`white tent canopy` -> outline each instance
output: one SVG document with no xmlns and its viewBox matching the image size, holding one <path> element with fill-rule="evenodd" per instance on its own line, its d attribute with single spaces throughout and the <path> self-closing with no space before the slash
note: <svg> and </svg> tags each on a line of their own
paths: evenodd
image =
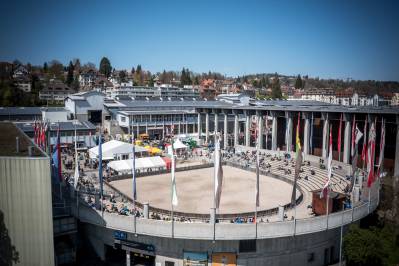
<svg viewBox="0 0 399 266">
<path fill-rule="evenodd" d="M 173 143 L 173 147 L 176 151 L 176 149 L 184 149 L 188 147 L 184 144 L 178 139 Z"/>
<path fill-rule="evenodd" d="M 133 144 L 119 141 L 117 140 L 112 140 L 102 144 L 102 159 L 105 160 L 112 160 L 121 156 L 124 155 L 128 156 L 128 158 L 132 158 Z M 98 158 L 98 146 L 96 146 L 90 149 L 89 150 L 89 155 L 91 159 L 95 159 Z M 146 154 L 149 152 L 143 147 L 135 145 L 135 151 L 136 155 L 144 153 Z"/>
<path fill-rule="evenodd" d="M 136 170 L 141 170 L 152 169 L 157 170 L 160 168 L 165 168 L 166 164 L 164 160 L 159 156 L 158 156 L 153 157 L 135 158 L 135 166 Z M 112 161 L 108 163 L 108 167 L 118 172 L 119 173 L 128 173 L 132 171 L 132 159 L 128 159 L 130 160 L 126 160 Z"/>
</svg>

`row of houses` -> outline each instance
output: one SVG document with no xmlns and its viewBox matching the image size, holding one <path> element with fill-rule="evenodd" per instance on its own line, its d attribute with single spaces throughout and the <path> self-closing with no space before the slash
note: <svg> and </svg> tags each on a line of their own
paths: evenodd
<svg viewBox="0 0 399 266">
<path fill-rule="evenodd" d="M 290 94 L 286 95 L 289 100 L 308 100 L 317 101 L 347 106 L 379 106 L 398 105 L 399 93 L 364 93 L 358 92 L 351 88 L 344 91 L 338 91 L 331 88 L 311 88 L 313 89 L 299 90 L 293 90 Z"/>
</svg>

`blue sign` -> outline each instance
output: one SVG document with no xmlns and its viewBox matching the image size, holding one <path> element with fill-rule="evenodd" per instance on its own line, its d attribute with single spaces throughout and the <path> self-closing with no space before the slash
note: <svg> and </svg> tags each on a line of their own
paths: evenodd
<svg viewBox="0 0 399 266">
<path fill-rule="evenodd" d="M 118 231 L 114 231 L 114 238 L 116 239 L 123 240 L 127 240 L 127 234 L 126 232 Z"/>
</svg>

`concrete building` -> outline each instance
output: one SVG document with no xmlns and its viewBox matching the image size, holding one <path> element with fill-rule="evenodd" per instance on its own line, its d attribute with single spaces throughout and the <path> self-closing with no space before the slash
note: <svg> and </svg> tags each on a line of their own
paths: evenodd
<svg viewBox="0 0 399 266">
<path fill-rule="evenodd" d="M 89 121 L 95 123 L 100 123 L 102 119 L 102 115 L 104 99 L 105 95 L 100 92 L 92 90 L 93 91 L 81 92 L 77 93 L 68 95 L 65 99 L 65 108 L 69 111 L 71 115 L 70 119 L 77 119 L 81 121 Z"/>
<path fill-rule="evenodd" d="M 45 101 L 53 103 L 58 102 L 58 103 L 63 102 L 68 95 L 74 93 L 75 91 L 62 82 L 61 81 L 53 80 L 55 81 L 51 81 L 46 85 L 44 89 L 39 92 L 39 99 Z"/>
<path fill-rule="evenodd" d="M 155 97 L 166 99 L 171 98 L 199 98 L 199 93 L 197 89 L 193 88 L 164 87 L 159 86 L 159 87 L 134 86 L 133 86 L 116 86 L 113 88 L 108 88 L 106 92 L 107 96 L 114 99 L 120 96 L 127 96 L 132 98 L 136 98 Z"/>
<path fill-rule="evenodd" d="M 0 123 L 0 211 L 4 213 L 5 224 L 12 243 L 15 247 L 19 255 L 19 265 L 55 265 L 53 230 L 53 222 L 50 165 L 50 158 L 33 144 L 26 135 L 11 123 Z"/>
<path fill-rule="evenodd" d="M 26 121 L 43 120 L 41 119 L 47 120 L 51 122 L 59 122 L 57 121 L 63 122 L 67 120 L 68 112 L 65 108 L 61 107 L 0 107 L 0 121 Z"/>
</svg>

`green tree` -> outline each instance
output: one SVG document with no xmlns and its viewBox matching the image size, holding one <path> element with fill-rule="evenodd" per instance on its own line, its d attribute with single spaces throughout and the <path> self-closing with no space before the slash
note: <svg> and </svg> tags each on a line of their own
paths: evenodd
<svg viewBox="0 0 399 266">
<path fill-rule="evenodd" d="M 297 89 L 302 89 L 303 87 L 303 82 L 300 75 L 298 75 L 296 80 L 295 83 L 294 87 Z"/>
<path fill-rule="evenodd" d="M 189 69 L 186 69 L 183 67 L 180 78 L 180 81 L 182 86 L 187 85 L 191 85 L 192 83 L 190 75 L 190 73 Z"/>
<path fill-rule="evenodd" d="M 350 228 L 349 232 L 344 238 L 343 247 L 344 255 L 348 265 L 360 266 L 385 265 L 395 265 L 399 263 L 399 235 L 397 229 L 393 228 L 390 226 L 384 226 L 383 228 L 371 227 L 368 229 L 363 229 L 354 224 Z"/>
<path fill-rule="evenodd" d="M 272 85 L 271 98 L 274 99 L 281 99 L 283 98 L 282 95 L 281 87 L 279 78 L 277 73 L 276 73 L 273 80 Z"/>
<path fill-rule="evenodd" d="M 16 249 L 12 244 L 11 239 L 8 234 L 8 231 L 5 225 L 3 212 L 0 209 L 0 265 L 10 265 L 10 266 L 14 263 L 18 263 L 19 261 L 19 255 Z"/>
<path fill-rule="evenodd" d="M 64 78 L 63 73 L 64 75 L 64 67 L 62 63 L 57 60 L 52 60 L 50 63 L 49 70 L 50 71 L 48 71 L 51 76 L 51 78 L 55 78 L 63 80 Z"/>
<path fill-rule="evenodd" d="M 74 60 L 73 58 L 72 64 L 73 62 L 74 70 L 79 74 L 81 71 L 81 63 L 79 58 L 75 58 Z"/>
<path fill-rule="evenodd" d="M 101 73 L 106 77 L 108 78 L 110 75 L 112 71 L 112 67 L 110 61 L 107 57 L 103 57 L 100 62 L 99 69 L 100 73 Z"/>
<path fill-rule="evenodd" d="M 71 60 L 69 63 L 67 74 L 66 84 L 70 87 L 74 80 L 74 65 Z"/>
<path fill-rule="evenodd" d="M 43 72 L 46 73 L 48 72 L 48 66 L 47 62 L 44 62 L 43 67 Z"/>
<path fill-rule="evenodd" d="M 119 81 L 120 83 L 125 82 L 126 82 L 126 75 L 127 77 L 126 71 L 122 70 L 119 72 Z"/>
<path fill-rule="evenodd" d="M 252 81 L 252 85 L 254 88 L 258 88 L 259 86 L 259 84 L 257 80 L 255 79 L 253 80 Z"/>
</svg>

